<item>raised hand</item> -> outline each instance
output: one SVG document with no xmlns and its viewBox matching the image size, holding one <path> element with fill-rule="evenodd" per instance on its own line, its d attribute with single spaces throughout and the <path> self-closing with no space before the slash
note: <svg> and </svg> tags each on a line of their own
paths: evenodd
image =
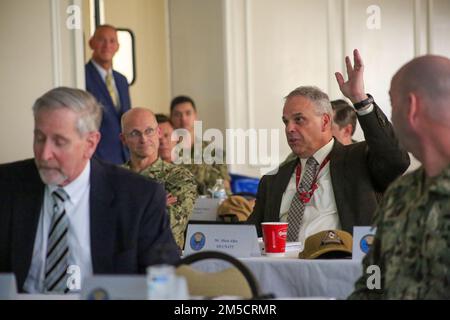
<svg viewBox="0 0 450 320">
<path fill-rule="evenodd" d="M 350 99 L 352 103 L 356 103 L 368 98 L 365 92 L 363 75 L 364 69 L 364 65 L 361 57 L 358 50 L 356 48 L 353 52 L 354 67 L 352 64 L 350 58 L 346 56 L 345 60 L 348 79 L 345 83 L 343 75 L 339 72 L 335 72 L 336 79 L 343 95 Z"/>
</svg>

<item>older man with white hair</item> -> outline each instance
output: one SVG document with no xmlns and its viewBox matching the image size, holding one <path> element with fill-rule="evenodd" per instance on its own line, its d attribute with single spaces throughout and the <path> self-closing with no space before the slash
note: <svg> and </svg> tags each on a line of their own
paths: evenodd
<svg viewBox="0 0 450 320">
<path fill-rule="evenodd" d="M 99 128 L 102 114 L 100 106 L 92 95 L 81 90 L 62 87 L 51 90 L 35 101 L 33 108 L 35 122 L 33 147 L 35 159 L 0 165 L 0 272 L 13 272 L 16 276 L 19 290 L 31 293 L 66 293 L 80 288 L 70 282 L 70 274 L 75 271 L 77 277 L 82 279 L 93 274 L 121 274 L 144 273 L 149 264 L 174 263 L 179 259 L 165 209 L 165 192 L 162 186 L 124 169 L 92 158 L 100 139 Z"/>
</svg>

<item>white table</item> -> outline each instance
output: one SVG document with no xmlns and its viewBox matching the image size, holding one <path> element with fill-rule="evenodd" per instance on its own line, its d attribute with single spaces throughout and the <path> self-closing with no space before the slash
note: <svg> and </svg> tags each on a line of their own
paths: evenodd
<svg viewBox="0 0 450 320">
<path fill-rule="evenodd" d="M 271 293 L 275 294 L 276 298 L 302 298 L 311 297 L 344 299 L 353 291 L 355 281 L 362 275 L 362 265 L 360 260 L 347 260 L 343 259 L 335 260 L 302 260 L 297 258 L 291 254 L 290 256 L 273 258 L 266 257 L 250 258 L 239 258 L 253 273 L 259 283 L 262 293 Z M 221 270 L 230 266 L 227 262 L 214 259 L 202 261 L 194 263 L 196 269 L 207 272 L 216 272 Z"/>
<path fill-rule="evenodd" d="M 263 294 L 272 293 L 277 298 L 295 299 L 298 298 L 327 298 L 344 299 L 353 291 L 355 281 L 362 275 L 362 265 L 360 260 L 347 260 L 343 259 L 335 260 L 303 260 L 296 258 L 297 253 L 288 253 L 286 257 L 279 257 L 275 258 L 269 257 L 239 258 L 252 272 L 258 281 Z M 230 266 L 227 262 L 220 260 L 211 259 L 203 261 L 197 262 L 194 265 L 196 269 L 207 272 L 216 272 L 221 270 Z M 81 297 L 78 295 L 64 295 L 60 296 L 36 295 L 25 295 L 19 294 L 16 299 L 25 300 L 38 300 L 42 299 L 51 300 L 76 300 Z"/>
</svg>

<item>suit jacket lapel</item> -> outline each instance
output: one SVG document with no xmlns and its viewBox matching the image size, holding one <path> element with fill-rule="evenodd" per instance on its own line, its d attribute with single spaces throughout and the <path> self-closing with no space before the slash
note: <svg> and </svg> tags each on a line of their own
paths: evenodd
<svg viewBox="0 0 450 320">
<path fill-rule="evenodd" d="M 91 159 L 90 194 L 90 219 L 91 253 L 93 268 L 93 273 L 103 273 L 110 272 L 113 268 L 113 259 L 116 222 L 116 218 L 113 206 L 114 192 L 111 184 L 110 184 L 102 166 L 96 159 Z"/>
<path fill-rule="evenodd" d="M 293 172 L 298 163 L 298 159 L 290 162 L 279 169 L 279 174 L 275 177 L 274 182 L 272 188 L 274 196 L 274 200 L 272 210 L 270 210 L 271 218 L 270 216 L 271 221 L 278 221 L 280 214 L 280 208 L 283 195 L 286 189 L 291 178 Z"/>
<path fill-rule="evenodd" d="M 25 187 L 11 200 L 15 202 L 11 206 L 14 208 L 13 217 L 13 224 L 12 263 L 13 270 L 16 271 L 19 289 L 21 290 L 28 273 L 31 263 L 36 235 L 43 199 L 45 186 L 42 182 L 33 161 L 29 171 L 23 173 L 27 178 L 26 184 L 21 183 Z"/>
<path fill-rule="evenodd" d="M 94 84 L 99 87 L 98 88 L 97 92 L 101 93 L 106 101 L 108 101 L 107 106 L 104 106 L 105 108 L 109 106 L 109 107 L 113 107 L 113 111 L 116 112 L 116 111 L 113 106 L 113 102 L 105 83 L 92 61 L 89 61 L 89 67 L 90 65 L 92 75 L 95 79 Z"/>
<path fill-rule="evenodd" d="M 341 224 L 342 229 L 347 222 L 345 213 L 347 209 L 345 195 L 345 186 L 347 185 L 345 175 L 345 157 L 344 146 L 335 139 L 335 142 L 332 150 L 330 154 L 330 172 L 335 200 L 338 213 Z"/>
</svg>

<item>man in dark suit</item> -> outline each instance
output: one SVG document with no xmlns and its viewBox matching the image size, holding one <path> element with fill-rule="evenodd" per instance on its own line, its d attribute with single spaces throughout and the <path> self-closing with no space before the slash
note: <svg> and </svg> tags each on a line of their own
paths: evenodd
<svg viewBox="0 0 450 320">
<path fill-rule="evenodd" d="M 366 141 L 345 146 L 332 137 L 332 109 L 327 95 L 315 87 L 300 87 L 291 92 L 286 98 L 283 113 L 283 118 L 288 143 L 297 158 L 282 164 L 276 173 L 265 175 L 261 180 L 253 213 L 249 218 L 249 222 L 254 223 L 261 235 L 261 222 L 288 221 L 288 241 L 299 241 L 303 243 L 307 237 L 317 232 L 329 229 L 341 229 L 352 233 L 353 226 L 370 225 L 373 213 L 377 205 L 377 192 L 383 192 L 389 184 L 406 170 L 409 164 L 409 156 L 399 145 L 389 122 L 371 96 L 366 95 L 364 89 L 362 60 L 357 50 L 354 50 L 354 67 L 346 56 L 348 81 L 344 82 L 343 76 L 339 73 L 335 74 L 342 93 L 353 102 L 358 115 L 358 119 L 365 135 Z"/>
<path fill-rule="evenodd" d="M 162 185 L 114 165 L 91 158 L 100 139 L 99 127 L 101 119 L 101 108 L 93 96 L 82 90 L 67 88 L 57 88 L 48 92 L 36 101 L 33 107 L 35 122 L 33 149 L 35 158 L 0 166 L 0 272 L 15 272 L 19 289 L 30 293 L 39 292 L 60 293 L 69 291 L 69 267 L 77 267 L 81 279 L 93 274 L 123 274 L 144 273 L 148 265 L 164 263 L 175 263 L 179 258 L 176 245 L 171 232 L 165 208 L 166 195 Z"/>
<path fill-rule="evenodd" d="M 110 25 L 100 25 L 96 30 L 89 42 L 90 47 L 93 51 L 92 58 L 85 66 L 86 86 L 86 90 L 93 94 L 103 107 L 103 117 L 100 129 L 101 139 L 96 151 L 96 156 L 106 161 L 117 164 L 121 164 L 127 161 L 129 156 L 128 150 L 123 146 L 119 138 L 121 130 L 120 124 L 120 120 L 123 113 L 130 109 L 131 105 L 129 91 L 129 87 L 126 77 L 112 69 L 112 63 L 113 57 L 119 48 L 116 29 Z"/>
</svg>

